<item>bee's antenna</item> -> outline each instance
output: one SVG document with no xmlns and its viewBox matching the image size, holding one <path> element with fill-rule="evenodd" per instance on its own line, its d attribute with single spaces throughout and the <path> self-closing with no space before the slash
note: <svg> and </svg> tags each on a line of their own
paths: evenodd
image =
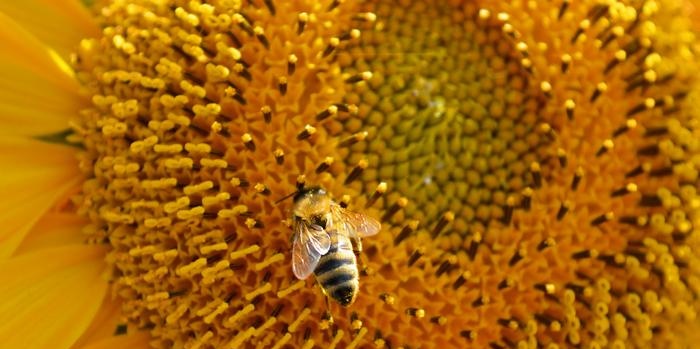
<svg viewBox="0 0 700 349">
<path fill-rule="evenodd" d="M 275 202 L 275 204 L 278 204 L 283 201 L 299 193 L 299 190 L 298 190 L 286 195 L 280 199 Z"/>
<path fill-rule="evenodd" d="M 277 204 L 291 197 L 296 195 L 301 192 L 305 189 L 305 183 L 306 179 L 304 175 L 300 175 L 297 179 L 296 184 L 297 190 L 283 197 L 275 202 L 275 204 Z"/>
</svg>

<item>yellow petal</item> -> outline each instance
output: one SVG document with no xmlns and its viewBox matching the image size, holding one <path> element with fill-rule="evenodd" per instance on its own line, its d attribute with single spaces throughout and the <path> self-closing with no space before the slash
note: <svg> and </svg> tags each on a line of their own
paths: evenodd
<svg viewBox="0 0 700 349">
<path fill-rule="evenodd" d="M 66 129 L 69 117 L 75 116 L 85 101 L 78 93 L 78 84 L 66 62 L 39 41 L 5 13 L 0 12 L 0 49 L 0 124 L 3 126 L 0 133 L 37 136 Z M 20 4 L 24 1 L 0 1 L 0 8 L 9 4 Z"/>
<path fill-rule="evenodd" d="M 119 325 L 125 325 L 121 318 L 121 302 L 110 297 L 106 297 L 96 316 L 94 317 L 90 326 L 81 337 L 77 340 L 73 346 L 76 349 L 91 345 L 93 343 L 97 343 L 115 336 Z"/>
<path fill-rule="evenodd" d="M 146 332 L 141 331 L 134 334 L 114 336 L 90 343 L 81 347 L 75 347 L 75 349 L 150 349 L 149 340 L 151 339 L 150 335 Z"/>
<path fill-rule="evenodd" d="M 75 148 L 60 145 L 43 143 L 39 141 L 8 136 L 0 138 L 0 192 L 4 196 L 0 202 L 0 261 L 12 255 L 24 238 L 29 230 L 50 207 L 69 190 L 76 187 L 82 180 L 75 158 Z"/>
<path fill-rule="evenodd" d="M 89 325 L 103 300 L 108 284 L 101 276 L 105 266 L 103 261 L 104 249 L 99 246 L 75 245 L 42 250 L 0 262 L 0 318 L 0 336 L 3 348 L 43 349 L 47 348 L 58 349 L 69 348 Z"/>
<path fill-rule="evenodd" d="M 75 213 L 57 212 L 48 212 L 40 218 L 38 222 L 33 226 L 14 253 L 14 255 L 19 255 L 46 248 L 56 247 L 79 244 L 84 242 L 85 236 L 81 231 L 86 224 L 86 220 Z"/>
<path fill-rule="evenodd" d="M 65 59 L 73 51 L 82 38 L 95 36 L 99 33 L 99 29 L 86 8 L 77 0 L 31 0 L 15 1 L 0 1 L 0 11 L 13 18 L 47 45 L 55 49 Z"/>
</svg>

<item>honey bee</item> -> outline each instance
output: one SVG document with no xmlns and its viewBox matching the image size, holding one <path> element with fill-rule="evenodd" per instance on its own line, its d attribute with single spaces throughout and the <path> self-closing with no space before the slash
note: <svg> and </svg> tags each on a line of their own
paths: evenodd
<svg viewBox="0 0 700 349">
<path fill-rule="evenodd" d="M 363 214 L 347 210 L 331 199 L 323 188 L 301 188 L 294 196 L 292 249 L 292 267 L 294 275 L 299 279 L 305 279 L 313 272 L 325 296 L 333 299 L 343 306 L 348 306 L 353 303 L 357 295 L 359 286 L 359 276 L 356 256 L 361 250 L 361 238 L 377 234 L 382 225 L 375 219 Z"/>
</svg>

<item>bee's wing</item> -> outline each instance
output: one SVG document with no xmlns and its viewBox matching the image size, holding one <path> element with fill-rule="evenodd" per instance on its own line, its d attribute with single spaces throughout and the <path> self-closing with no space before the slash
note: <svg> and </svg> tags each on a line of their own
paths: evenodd
<svg viewBox="0 0 700 349">
<path fill-rule="evenodd" d="M 299 279 L 305 279 L 313 272 L 318 264 L 320 257 L 324 255 L 329 251 L 331 243 L 330 237 L 324 229 L 318 226 L 310 226 L 302 222 L 297 222 L 294 226 L 294 235 L 292 257 L 292 267 L 294 275 Z"/>
<path fill-rule="evenodd" d="M 348 236 L 353 238 L 357 237 L 361 238 L 371 236 L 377 234 L 381 228 L 381 223 L 377 220 L 364 214 L 350 211 L 343 208 L 336 204 L 330 206 L 334 216 L 335 216 L 333 221 L 339 223 L 343 223 L 344 227 L 338 227 L 340 233 L 344 233 Z"/>
</svg>

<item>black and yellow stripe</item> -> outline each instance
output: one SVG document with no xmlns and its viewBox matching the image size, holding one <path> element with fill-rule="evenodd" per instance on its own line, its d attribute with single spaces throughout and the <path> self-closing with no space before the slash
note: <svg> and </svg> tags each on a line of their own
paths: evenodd
<svg viewBox="0 0 700 349">
<path fill-rule="evenodd" d="M 317 280 L 327 295 L 334 299 L 342 305 L 347 306 L 353 302 L 359 287 L 359 275 L 355 256 L 352 250 L 351 243 L 347 237 L 333 233 L 331 247 L 326 255 L 321 257 L 319 263 L 314 272 Z"/>
</svg>

